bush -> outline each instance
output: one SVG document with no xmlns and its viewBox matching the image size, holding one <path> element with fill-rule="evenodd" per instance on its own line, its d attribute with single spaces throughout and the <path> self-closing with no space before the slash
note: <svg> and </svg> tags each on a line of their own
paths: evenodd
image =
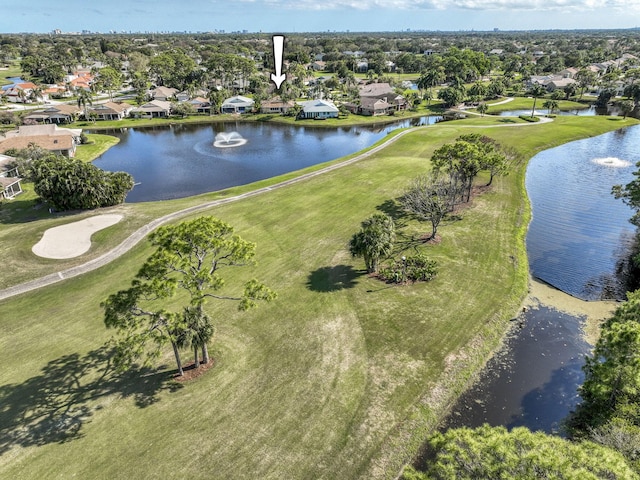
<svg viewBox="0 0 640 480">
<path fill-rule="evenodd" d="M 525 121 L 530 122 L 538 122 L 540 121 L 539 117 L 527 115 L 520 115 L 519 118 Z"/>
<path fill-rule="evenodd" d="M 396 260 L 393 265 L 381 269 L 379 273 L 379 277 L 388 283 L 402 283 L 409 280 L 413 282 L 420 281 L 428 281 L 434 278 L 437 273 L 437 262 L 429 259 L 423 254 L 418 254 L 414 256 L 407 257 L 403 260 Z"/>
<path fill-rule="evenodd" d="M 92 164 L 73 159 L 60 156 L 38 159 L 31 162 L 31 175 L 34 182 L 34 190 L 42 199 L 60 211 L 98 208 L 116 205 L 122 203 L 133 186 L 133 179 L 131 175 L 125 172 L 105 172 Z"/>
</svg>

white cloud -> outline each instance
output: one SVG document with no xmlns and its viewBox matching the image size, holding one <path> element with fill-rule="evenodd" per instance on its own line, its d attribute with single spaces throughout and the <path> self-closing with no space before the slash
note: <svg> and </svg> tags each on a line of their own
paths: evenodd
<svg viewBox="0 0 640 480">
<path fill-rule="evenodd" d="M 370 1 L 352 0 L 239 0 L 244 3 L 263 4 L 271 8 L 280 8 L 290 10 L 325 10 L 348 9 L 360 10 L 393 9 L 407 10 L 412 9 L 423 9 L 444 10 L 451 9 L 484 10 L 567 11 L 578 11 L 587 12 L 599 9 L 626 9 L 631 13 L 640 11 L 640 2 L 636 0 L 374 0 Z"/>
</svg>

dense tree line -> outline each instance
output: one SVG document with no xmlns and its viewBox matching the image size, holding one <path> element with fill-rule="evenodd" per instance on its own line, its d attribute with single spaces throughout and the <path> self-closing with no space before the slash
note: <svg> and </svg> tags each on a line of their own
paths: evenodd
<svg viewBox="0 0 640 480">
<path fill-rule="evenodd" d="M 520 81 L 534 74 L 556 73 L 567 67 L 581 68 L 580 96 L 593 81 L 585 67 L 591 63 L 618 58 L 624 53 L 640 55 L 640 36 L 637 31 L 542 32 L 482 32 L 476 33 L 412 32 L 376 34 L 325 34 L 319 33 L 287 34 L 284 57 L 289 63 L 287 92 L 280 92 L 294 99 L 303 93 L 326 96 L 339 87 L 346 98 L 355 97 L 353 88 L 359 60 L 366 58 L 368 62 L 368 77 L 384 81 L 391 70 L 417 74 L 420 88 L 429 92 L 428 99 L 433 98 L 432 87 L 446 82 L 448 88 L 441 90 L 440 97 L 447 106 L 454 105 L 468 98 L 474 101 L 500 96 L 508 89 L 522 89 Z M 0 35 L 0 56 L 6 63 L 18 59 L 24 76 L 42 83 L 56 83 L 79 66 L 94 66 L 99 82 L 96 88 L 109 91 L 127 83 L 140 95 L 152 84 L 169 86 L 182 90 L 210 89 L 215 85 L 228 90 L 233 87 L 262 99 L 266 98 L 269 81 L 264 71 L 272 68 L 270 36 L 266 34 L 228 35 L 214 34 L 150 34 L 94 35 Z M 337 77 L 333 85 L 317 86 L 317 91 L 303 91 L 307 64 L 320 57 Z M 624 79 L 630 89 L 626 94 L 637 105 L 640 95 L 633 87 L 638 76 L 628 78 L 625 65 L 618 65 L 600 79 L 604 93 L 618 79 Z M 475 82 L 473 89 L 466 91 L 462 84 Z M 120 79 L 113 75 L 113 71 L 127 73 Z M 603 94 L 602 103 L 610 99 Z"/>
</svg>

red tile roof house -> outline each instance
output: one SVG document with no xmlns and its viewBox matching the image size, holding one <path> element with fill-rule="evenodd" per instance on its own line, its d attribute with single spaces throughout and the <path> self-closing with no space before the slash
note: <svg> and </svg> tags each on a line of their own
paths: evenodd
<svg viewBox="0 0 640 480">
<path fill-rule="evenodd" d="M 32 90 L 37 88 L 37 86 L 31 82 L 27 82 L 23 83 L 17 84 L 10 88 L 5 91 L 5 94 L 8 101 L 14 103 L 26 103 L 30 94 L 31 94 Z"/>
<path fill-rule="evenodd" d="M 12 157 L 0 154 L 0 198 L 11 199 L 22 192 L 20 183 L 22 179 L 19 176 L 18 168 L 12 168 L 12 164 L 16 160 Z"/>
</svg>

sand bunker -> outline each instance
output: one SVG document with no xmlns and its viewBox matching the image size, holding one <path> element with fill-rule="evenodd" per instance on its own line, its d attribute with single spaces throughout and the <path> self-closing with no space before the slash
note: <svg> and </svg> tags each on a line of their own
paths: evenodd
<svg viewBox="0 0 640 480">
<path fill-rule="evenodd" d="M 46 230 L 41 240 L 36 244 L 32 248 L 33 253 L 41 257 L 55 259 L 65 259 L 77 257 L 87 252 L 91 246 L 91 237 L 93 233 L 118 223 L 123 217 L 123 215 L 117 214 L 105 214 L 92 217 L 79 221 Z"/>
</svg>

